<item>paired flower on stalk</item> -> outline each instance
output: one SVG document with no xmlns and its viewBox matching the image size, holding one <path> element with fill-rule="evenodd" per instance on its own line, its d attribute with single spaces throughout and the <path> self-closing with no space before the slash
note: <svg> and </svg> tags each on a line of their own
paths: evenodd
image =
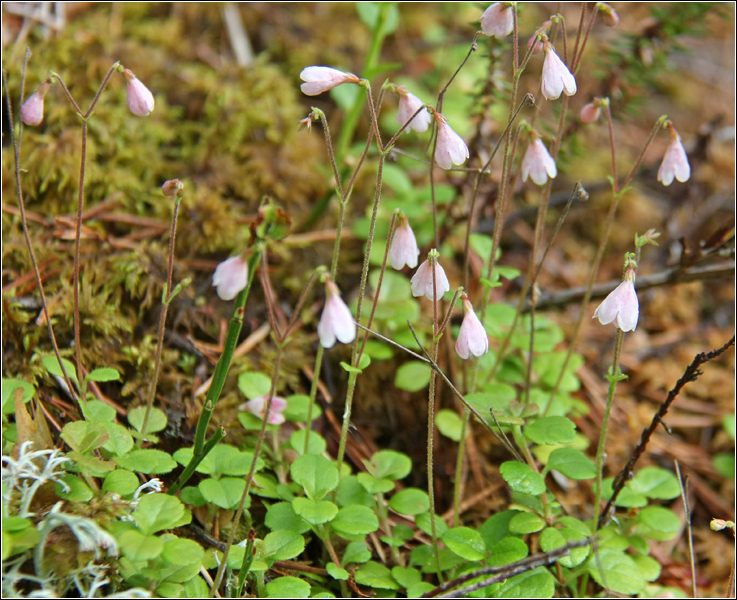
<svg viewBox="0 0 737 600">
<path fill-rule="evenodd" d="M 447 120 L 442 114 L 435 112 L 434 114 L 438 129 L 437 132 L 437 142 L 435 152 L 435 162 L 442 168 L 447 170 L 451 169 L 453 165 L 462 165 L 469 157 L 469 150 L 462 137 L 457 134 L 448 124 Z"/>
<path fill-rule="evenodd" d="M 547 150 L 545 146 L 537 133 L 533 130 L 531 133 L 533 139 L 524 156 L 521 167 L 522 178 L 525 182 L 529 176 L 535 184 L 544 185 L 547 181 L 549 176 L 552 179 L 556 177 L 557 173 L 556 165 L 554 160 Z"/>
<path fill-rule="evenodd" d="M 400 126 L 405 124 L 424 104 L 418 97 L 411 93 L 403 86 L 390 85 L 399 96 L 399 105 L 396 120 Z M 412 120 L 408 125 L 405 131 L 413 130 L 419 133 L 426 131 L 431 121 L 431 117 L 427 109 L 423 109 Z"/>
<path fill-rule="evenodd" d="M 687 181 L 690 177 L 690 167 L 686 153 L 680 137 L 671 122 L 667 123 L 670 132 L 671 140 L 658 172 L 657 180 L 665 186 L 669 186 L 673 182 L 674 178 L 681 182 Z"/>
<path fill-rule="evenodd" d="M 444 270 L 438 261 L 439 253 L 434 249 L 428 254 L 428 258 L 420 266 L 411 280 L 411 286 L 413 297 L 425 296 L 430 300 L 439 299 L 450 290 L 450 285 Z M 434 282 L 433 279 L 433 271 L 434 273 Z"/>
<path fill-rule="evenodd" d="M 554 100 L 560 97 L 561 93 L 565 92 L 566 96 L 571 96 L 575 94 L 577 90 L 576 79 L 562 60 L 558 56 L 550 43 L 546 41 L 544 44 L 545 57 L 543 66 L 542 81 L 542 92 L 544 97 L 548 100 Z"/>
<path fill-rule="evenodd" d="M 268 398 L 268 394 L 255 398 L 239 406 L 239 410 L 249 411 L 258 417 L 262 420 L 266 419 L 269 424 L 278 425 L 285 422 L 285 416 L 282 414 L 287 407 L 287 401 L 280 397 L 274 396 L 267 416 L 266 414 L 266 406 Z"/>
<path fill-rule="evenodd" d="M 127 90 L 127 103 L 130 110 L 133 114 L 140 116 L 148 116 L 154 109 L 155 102 L 152 94 L 148 88 L 136 78 L 134 74 L 128 69 L 124 69 L 123 74 L 128 81 Z"/>
<path fill-rule="evenodd" d="M 598 318 L 601 324 L 605 325 L 614 322 L 615 326 L 624 332 L 635 330 L 639 319 L 639 303 L 634 285 L 637 265 L 629 253 L 626 258 L 626 265 L 623 280 L 617 288 L 610 293 L 594 312 L 593 318 Z"/>
<path fill-rule="evenodd" d="M 353 316 L 341 296 L 336 284 L 329 280 L 326 283 L 326 300 L 320 320 L 317 327 L 320 343 L 324 348 L 328 349 L 334 346 L 337 340 L 345 344 L 352 343 L 356 336 L 357 328 Z"/>
<path fill-rule="evenodd" d="M 394 234 L 389 255 L 390 264 L 394 269 L 399 270 L 406 265 L 411 268 L 415 268 L 418 263 L 419 249 L 413 232 L 409 224 L 406 216 L 402 213 L 399 217 L 399 224 Z"/>
<path fill-rule="evenodd" d="M 482 15 L 480 20 L 482 31 L 487 35 L 499 38 L 505 37 L 511 34 L 514 29 L 514 10 L 511 2 L 497 2 L 490 5 Z"/>
<path fill-rule="evenodd" d="M 489 347 L 488 336 L 483 325 L 474 312 L 473 307 L 468 299 L 467 295 L 463 292 L 462 299 L 464 314 L 464 318 L 461 326 L 456 344 L 456 350 L 460 357 L 465 360 L 473 356 L 480 357 L 488 351 Z"/>
<path fill-rule="evenodd" d="M 249 273 L 248 263 L 244 259 L 242 255 L 237 255 L 220 263 L 214 272 L 212 285 L 216 287 L 218 296 L 223 300 L 232 300 L 246 287 Z"/>
<path fill-rule="evenodd" d="M 341 71 L 330 67 L 322 66 L 310 66 L 302 70 L 299 77 L 305 82 L 301 84 L 301 90 L 305 95 L 314 96 L 321 94 L 334 88 L 344 83 L 357 83 L 360 81 L 359 77 L 351 73 Z"/>
</svg>

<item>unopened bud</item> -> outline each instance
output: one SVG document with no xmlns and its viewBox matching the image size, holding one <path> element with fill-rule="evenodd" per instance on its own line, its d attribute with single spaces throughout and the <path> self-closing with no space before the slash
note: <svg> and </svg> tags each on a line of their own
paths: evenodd
<svg viewBox="0 0 737 600">
<path fill-rule="evenodd" d="M 597 5 L 598 9 L 602 12 L 602 17 L 604 22 L 607 26 L 612 27 L 616 26 L 619 22 L 619 17 L 616 11 L 609 5 L 605 3 L 598 3 Z"/>
<path fill-rule="evenodd" d="M 587 124 L 591 124 L 598 120 L 600 115 L 601 111 L 600 107 L 594 103 L 587 103 L 582 109 L 580 113 L 579 117 L 582 123 Z"/>
<path fill-rule="evenodd" d="M 172 197 L 177 195 L 183 188 L 183 183 L 177 179 L 166 181 L 161 187 L 162 193 L 166 196 Z"/>
<path fill-rule="evenodd" d="M 33 94 L 26 99 L 21 108 L 21 118 L 24 124 L 28 126 L 39 126 L 43 120 L 44 114 L 44 97 L 49 88 L 49 82 L 44 82 Z"/>
</svg>

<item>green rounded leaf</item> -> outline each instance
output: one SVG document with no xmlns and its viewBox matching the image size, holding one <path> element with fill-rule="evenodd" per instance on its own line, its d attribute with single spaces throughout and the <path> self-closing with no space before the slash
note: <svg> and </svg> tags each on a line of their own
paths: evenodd
<svg viewBox="0 0 737 600">
<path fill-rule="evenodd" d="M 430 381 L 431 367 L 426 363 L 418 361 L 410 361 L 398 367 L 395 377 L 395 386 L 400 389 L 411 392 L 417 392 L 427 387 Z"/>
<path fill-rule="evenodd" d="M 509 522 L 509 531 L 514 534 L 523 535 L 540 531 L 545 527 L 546 523 L 541 517 L 534 513 L 523 512 L 514 516 Z"/>
<path fill-rule="evenodd" d="M 310 584 L 296 577 L 288 576 L 283 576 L 272 581 L 266 585 L 267 598 L 308 598 L 310 595 Z"/>
<path fill-rule="evenodd" d="M 263 373 L 259 372 L 246 372 L 240 374 L 238 378 L 238 386 L 241 392 L 250 400 L 269 393 L 271 388 L 271 378 Z"/>
<path fill-rule="evenodd" d="M 432 535 L 432 530 L 431 513 L 428 511 L 415 516 L 415 522 L 418 528 L 428 535 Z M 441 536 L 448 530 L 448 526 L 441 517 L 436 515 L 435 526 L 437 535 Z"/>
<path fill-rule="evenodd" d="M 140 484 L 138 479 L 135 474 L 130 471 L 123 469 L 117 469 L 106 475 L 102 488 L 104 492 L 114 492 L 123 496 L 127 496 L 133 494 Z"/>
<path fill-rule="evenodd" d="M 551 598 L 555 593 L 555 579 L 552 574 L 543 567 L 540 567 L 536 569 L 510 578 L 503 582 L 498 589 L 495 596 L 501 598 Z"/>
<path fill-rule="evenodd" d="M 417 569 L 398 566 L 394 566 L 391 571 L 393 577 L 403 588 L 408 588 L 422 580 L 422 575 Z"/>
<path fill-rule="evenodd" d="M 500 566 L 512 563 L 525 558 L 530 551 L 524 541 L 516 537 L 505 537 L 493 546 L 490 550 L 489 556 L 486 562 L 491 566 Z"/>
<path fill-rule="evenodd" d="M 634 595 L 643 591 L 647 582 L 639 568 L 631 556 L 615 550 L 602 549 L 590 558 L 587 564 L 588 571 L 592 578 L 601 586 L 618 593 L 626 595 Z"/>
<path fill-rule="evenodd" d="M 228 509 L 235 509 L 238 505 L 244 492 L 246 483 L 244 479 L 225 477 L 218 480 L 210 478 L 204 479 L 198 484 L 198 488 L 203 497 L 209 502 L 221 508 Z"/>
<path fill-rule="evenodd" d="M 401 587 L 393 578 L 390 570 L 384 565 L 374 561 L 370 561 L 362 565 L 355 573 L 355 580 L 358 584 L 372 587 L 372 588 L 397 590 Z"/>
<path fill-rule="evenodd" d="M 641 494 L 650 498 L 659 499 L 673 499 L 680 496 L 680 488 L 678 480 L 675 474 L 665 469 L 657 467 L 646 467 L 639 471 L 629 484 L 631 490 L 637 494 Z"/>
<path fill-rule="evenodd" d="M 140 472 L 146 474 L 161 474 L 170 472 L 176 467 L 176 463 L 168 453 L 159 450 L 153 449 L 143 449 L 139 450 L 133 450 L 122 456 L 113 457 L 114 462 L 121 467 L 134 472 Z"/>
<path fill-rule="evenodd" d="M 349 572 L 343 568 L 339 568 L 335 563 L 331 562 L 326 564 L 326 569 L 328 573 L 333 579 L 342 580 L 348 580 L 350 576 Z"/>
<path fill-rule="evenodd" d="M 374 454 L 371 459 L 371 463 L 376 469 L 375 476 L 379 478 L 385 478 L 395 480 L 399 480 L 404 478 L 411 472 L 412 462 L 408 456 L 402 453 L 390 450 L 383 450 Z"/>
<path fill-rule="evenodd" d="M 87 420 L 103 424 L 108 423 L 114 420 L 116 415 L 115 409 L 107 404 L 96 400 L 89 401 L 84 409 L 84 413 Z"/>
<path fill-rule="evenodd" d="M 155 433 L 166 428 L 168 421 L 165 413 L 161 410 L 155 407 L 150 410 L 149 419 L 146 428 L 146 434 Z M 140 406 L 131 410 L 128 415 L 128 420 L 132 427 L 140 432 L 144 421 L 146 410 L 145 406 Z"/>
<path fill-rule="evenodd" d="M 483 559 L 486 555 L 484 542 L 480 533 L 468 527 L 453 527 L 442 534 L 442 540 L 449 549 L 460 557 L 470 561 L 478 561 Z"/>
<path fill-rule="evenodd" d="M 379 522 L 377 517 L 371 509 L 365 506 L 357 505 L 353 505 L 340 509 L 336 516 L 331 522 L 331 526 L 338 534 L 357 535 L 366 535 L 377 530 L 379 526 Z"/>
<path fill-rule="evenodd" d="M 516 461 L 507 461 L 502 464 L 500 468 L 500 473 L 512 490 L 518 492 L 535 496 L 543 494 L 546 488 L 543 479 L 540 474 L 534 472 L 532 468 L 527 464 Z"/>
<path fill-rule="evenodd" d="M 463 430 L 463 421 L 457 412 L 447 409 L 441 409 L 436 416 L 436 424 L 441 434 L 456 442 L 460 442 Z"/>
<path fill-rule="evenodd" d="M 654 506 L 642 509 L 639 513 L 638 517 L 638 521 L 648 527 L 650 531 L 644 532 L 639 532 L 650 538 L 661 541 L 671 539 L 677 535 L 681 527 L 681 520 L 671 510 L 661 507 Z"/>
<path fill-rule="evenodd" d="M 555 470 L 568 477 L 575 480 L 582 480 L 594 478 L 596 475 L 596 470 L 593 461 L 586 456 L 581 451 L 570 448 L 558 448 L 551 453 L 546 466 L 546 470 Z"/>
<path fill-rule="evenodd" d="M 287 407 L 283 413 L 287 421 L 294 422 L 306 422 L 308 414 L 309 404 L 309 396 L 299 394 L 290 396 L 286 398 L 287 402 Z M 319 404 L 313 403 L 312 418 L 315 419 L 322 414 L 322 410 Z"/>
<path fill-rule="evenodd" d="M 112 368 L 97 368 L 88 373 L 86 379 L 89 381 L 99 382 L 116 381 L 120 380 L 120 374 L 116 369 Z"/>
<path fill-rule="evenodd" d="M 393 490 L 396 485 L 393 480 L 377 478 L 370 474 L 362 472 L 356 476 L 358 483 L 370 494 L 387 493 Z"/>
<path fill-rule="evenodd" d="M 128 429 L 117 423 L 108 422 L 103 424 L 107 431 L 109 436 L 108 440 L 103 446 L 104 449 L 118 456 L 124 455 L 132 449 L 134 444 L 133 439 Z"/>
<path fill-rule="evenodd" d="M 322 455 L 326 450 L 327 446 L 327 442 L 321 435 L 314 431 L 310 431 L 307 453 L 309 454 Z M 291 435 L 289 443 L 293 450 L 300 454 L 304 452 L 305 440 L 307 434 L 306 430 L 297 430 Z"/>
<path fill-rule="evenodd" d="M 561 444 L 570 443 L 575 440 L 575 424 L 570 419 L 560 416 L 553 416 L 540 419 L 530 424 L 524 428 L 524 434 L 526 438 L 537 444 Z"/>
<path fill-rule="evenodd" d="M 373 507 L 375 503 L 374 496 L 368 493 L 365 487 L 359 483 L 357 476 L 350 475 L 342 477 L 338 486 L 337 499 L 338 505 L 342 507 L 353 505 L 361 505 L 369 507 Z M 392 490 L 394 484 L 392 482 Z"/>
<path fill-rule="evenodd" d="M 264 539 L 264 548 L 266 555 L 272 560 L 289 560 L 300 555 L 305 547 L 305 541 L 302 536 L 292 531 L 285 529 L 278 529 L 266 535 Z"/>
<path fill-rule="evenodd" d="M 68 423 L 62 429 L 61 436 L 69 445 L 75 451 L 82 454 L 92 451 L 103 446 L 109 440 L 109 435 L 105 427 L 101 424 L 82 420 Z"/>
<path fill-rule="evenodd" d="M 164 544 L 160 538 L 152 535 L 144 535 L 135 530 L 128 530 L 117 538 L 123 555 L 134 562 L 145 561 L 154 559 L 160 555 L 164 548 Z"/>
<path fill-rule="evenodd" d="M 346 548 L 342 561 L 343 565 L 350 564 L 359 564 L 367 562 L 372 557 L 371 553 L 363 542 L 350 542 Z"/>
<path fill-rule="evenodd" d="M 87 484 L 74 474 L 68 473 L 61 478 L 68 487 L 66 491 L 60 483 L 56 483 L 56 492 L 59 497 L 77 502 L 87 502 L 92 498 L 94 494 Z"/>
<path fill-rule="evenodd" d="M 290 502 L 280 502 L 268 508 L 265 519 L 265 524 L 273 531 L 281 529 L 286 529 L 300 534 L 304 533 L 310 529 L 310 525 L 306 522 L 300 516 L 296 514 Z"/>
<path fill-rule="evenodd" d="M 429 498 L 426 492 L 417 488 L 406 488 L 393 496 L 389 502 L 389 507 L 396 512 L 407 515 L 418 515 L 427 511 L 430 506 Z"/>
<path fill-rule="evenodd" d="M 333 490 L 337 487 L 339 480 L 339 476 L 337 468 L 330 460 L 322 456 L 308 454 L 297 458 L 291 465 L 291 474 L 294 481 L 304 488 L 305 492 L 310 499 L 315 500 L 321 500 L 325 495 Z"/>
<path fill-rule="evenodd" d="M 194 541 L 186 539 L 174 538 L 169 540 L 165 543 L 161 557 L 172 565 L 186 566 L 189 565 L 200 565 L 204 555 L 204 551 L 202 547 Z"/>
<path fill-rule="evenodd" d="M 139 500 L 136 509 L 133 513 L 133 517 L 144 534 L 152 534 L 164 529 L 170 529 L 190 522 L 191 517 L 180 500 L 174 496 L 163 494 L 145 494 Z"/>
<path fill-rule="evenodd" d="M 23 392 L 22 402 L 28 403 L 35 393 L 35 389 L 32 384 L 22 380 L 16 379 L 2 379 L 2 414 L 9 414 L 13 413 L 15 409 L 14 400 L 14 393 L 16 389 L 21 388 Z"/>
<path fill-rule="evenodd" d="M 339 508 L 331 502 L 323 500 L 317 502 L 307 498 L 295 498 L 291 503 L 296 514 L 312 525 L 319 525 L 330 521 L 337 515 Z"/>
</svg>

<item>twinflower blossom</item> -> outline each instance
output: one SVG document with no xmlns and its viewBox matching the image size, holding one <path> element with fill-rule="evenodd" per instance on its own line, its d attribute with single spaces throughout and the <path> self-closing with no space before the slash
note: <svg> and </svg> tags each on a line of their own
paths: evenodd
<svg viewBox="0 0 737 600">
<path fill-rule="evenodd" d="M 405 87 L 396 85 L 395 90 L 399 96 L 399 106 L 396 120 L 400 125 L 404 125 L 424 104 L 417 96 L 407 91 Z M 405 130 L 407 132 L 412 129 L 419 133 L 426 131 L 431 121 L 431 117 L 427 109 L 423 109 L 409 124 Z"/>
<path fill-rule="evenodd" d="M 514 29 L 514 17 L 513 10 L 508 3 L 496 2 L 489 6 L 482 15 L 480 20 L 482 29 L 485 34 L 499 38 L 505 37 L 511 34 Z"/>
<path fill-rule="evenodd" d="M 593 318 L 598 318 L 601 324 L 605 325 L 614 322 L 615 326 L 624 332 L 636 330 L 639 314 L 639 304 L 634 284 L 635 273 L 633 268 L 629 268 L 622 283 L 610 293 L 594 312 Z"/>
<path fill-rule="evenodd" d="M 527 181 L 528 175 L 537 185 L 543 185 L 547 182 L 548 176 L 552 179 L 556 177 L 557 173 L 556 165 L 554 160 L 550 155 L 541 139 L 535 135 L 534 140 L 528 148 L 521 165 L 522 177 L 523 181 Z"/>
<path fill-rule="evenodd" d="M 346 344 L 352 342 L 356 336 L 356 325 L 350 310 L 341 298 L 338 288 L 331 280 L 326 283 L 326 300 L 317 330 L 321 345 L 326 349 L 335 346 L 336 340 Z"/>
<path fill-rule="evenodd" d="M 489 348 L 489 343 L 487 334 L 482 324 L 476 315 L 470 302 L 464 293 L 463 298 L 464 318 L 461 326 L 456 344 L 456 351 L 463 360 L 468 359 L 471 355 L 479 357 L 486 353 Z"/>
<path fill-rule="evenodd" d="M 287 402 L 285 399 L 275 396 L 272 399 L 271 406 L 267 417 L 266 412 L 266 407 L 268 398 L 268 394 L 255 398 L 239 406 L 239 410 L 248 411 L 259 417 L 262 421 L 266 417 L 268 424 L 278 425 L 285 422 L 285 418 L 282 413 L 287 407 Z"/>
<path fill-rule="evenodd" d="M 598 120 L 601 112 L 601 108 L 596 102 L 586 104 L 581 110 L 579 116 L 581 122 L 588 125 L 593 123 Z"/>
<path fill-rule="evenodd" d="M 433 270 L 429 258 L 422 263 L 411 280 L 411 284 L 412 292 L 414 297 L 425 296 L 431 301 L 435 298 L 440 299 L 444 294 L 450 290 L 450 285 L 443 268 L 435 257 L 435 264 L 434 268 L 435 276 L 435 289 L 433 283 Z M 434 289 L 437 295 L 434 295 Z"/>
<path fill-rule="evenodd" d="M 147 87 L 137 79 L 133 73 L 129 69 L 125 69 L 123 73 L 128 80 L 127 91 L 127 103 L 130 110 L 133 114 L 140 116 L 148 116 L 154 109 L 155 104 L 153 95 Z"/>
<path fill-rule="evenodd" d="M 566 95 L 571 96 L 575 94 L 577 90 L 576 80 L 574 76 L 555 52 L 551 44 L 548 42 L 544 44 L 545 57 L 543 66 L 542 83 L 542 93 L 547 100 L 556 100 L 564 91 Z"/>
<path fill-rule="evenodd" d="M 390 263 L 393 268 L 398 270 L 403 268 L 405 264 L 411 268 L 415 268 L 418 263 L 419 249 L 417 245 L 416 239 L 406 217 L 403 214 L 400 218 L 400 223 L 394 234 L 390 251 L 389 256 Z"/>
<path fill-rule="evenodd" d="M 442 168 L 447 170 L 452 168 L 453 165 L 462 165 L 469 157 L 469 150 L 462 138 L 448 125 L 447 120 L 442 114 L 435 112 L 435 118 L 438 126 L 436 150 L 435 151 L 435 162 Z"/>
<path fill-rule="evenodd" d="M 44 114 L 44 98 L 49 88 L 49 82 L 44 82 L 33 94 L 26 99 L 21 108 L 21 119 L 26 126 L 39 126 L 43 120 Z"/>
<path fill-rule="evenodd" d="M 657 180 L 665 186 L 669 186 L 673 182 L 674 178 L 681 182 L 687 181 L 690 177 L 690 167 L 687 156 L 680 137 L 674 128 L 671 125 L 670 129 L 671 141 L 665 154 L 657 175 Z"/>
<path fill-rule="evenodd" d="M 232 300 L 246 287 L 249 273 L 248 264 L 239 254 L 222 262 L 218 265 L 213 276 L 212 286 L 216 286 L 218 296 L 223 300 Z"/>
<path fill-rule="evenodd" d="M 330 90 L 344 83 L 356 83 L 360 80 L 356 75 L 325 66 L 311 66 L 301 70 L 300 77 L 305 83 L 300 84 L 301 90 L 305 95 L 314 96 Z"/>
</svg>

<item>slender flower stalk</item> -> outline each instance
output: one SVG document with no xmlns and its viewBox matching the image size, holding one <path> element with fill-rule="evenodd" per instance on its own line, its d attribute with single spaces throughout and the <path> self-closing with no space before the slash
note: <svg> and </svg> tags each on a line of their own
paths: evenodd
<svg viewBox="0 0 737 600">
<path fill-rule="evenodd" d="M 181 288 L 179 285 L 176 290 L 172 290 L 173 278 L 173 266 L 178 214 L 183 195 L 181 183 L 176 180 L 179 185 L 175 185 L 175 202 L 171 227 L 169 247 L 169 258 L 167 274 L 167 278 L 162 296 L 162 306 L 160 318 L 154 370 L 149 391 L 145 415 L 141 428 L 141 435 L 137 441 L 138 447 L 144 441 L 151 410 L 154 404 L 161 363 L 167 313 L 171 301 Z M 168 195 L 172 182 L 166 182 L 162 188 L 164 194 Z"/>
</svg>

